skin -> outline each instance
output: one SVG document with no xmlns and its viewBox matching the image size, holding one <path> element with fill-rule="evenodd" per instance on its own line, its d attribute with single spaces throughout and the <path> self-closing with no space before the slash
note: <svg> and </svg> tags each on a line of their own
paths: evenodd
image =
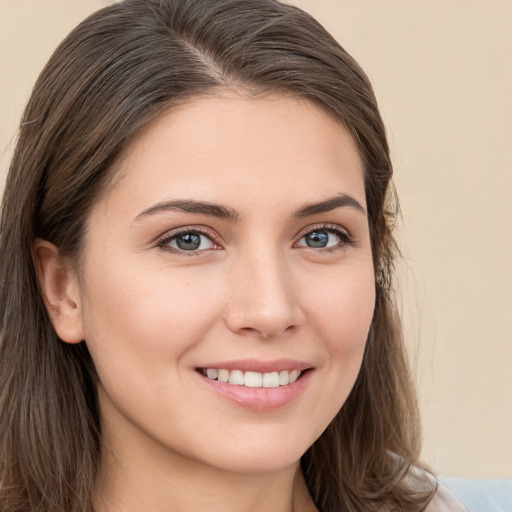
<svg viewBox="0 0 512 512">
<path fill-rule="evenodd" d="M 345 401 L 357 377 L 374 308 L 375 288 L 362 167 L 355 143 L 340 122 L 320 108 L 304 100 L 274 96 L 255 99 L 229 93 L 197 99 L 175 108 L 147 125 L 130 142 L 118 164 L 118 179 L 91 211 L 79 272 L 70 272 L 60 261 L 57 248 L 42 240 L 35 242 L 34 255 L 46 303 L 56 330 L 63 342 L 75 343 L 85 339 L 98 371 L 103 440 L 96 510 L 101 511 L 177 510 L 185 512 L 204 510 L 286 512 L 315 510 L 300 473 L 299 458 L 324 430 Z M 310 368 L 303 391 L 289 403 L 271 410 L 244 407 L 215 393 L 196 368 L 246 358 L 264 361 L 288 358 L 307 362 Z M 180 200 L 219 204 L 236 215 L 232 219 L 162 207 L 162 203 Z M 180 250 L 175 234 L 182 229 L 204 231 L 198 251 Z M 348 204 L 317 213 L 304 207 L 344 195 L 353 199 Z M 327 247 L 310 247 L 308 234 L 315 230 L 328 241 Z"/>
</svg>

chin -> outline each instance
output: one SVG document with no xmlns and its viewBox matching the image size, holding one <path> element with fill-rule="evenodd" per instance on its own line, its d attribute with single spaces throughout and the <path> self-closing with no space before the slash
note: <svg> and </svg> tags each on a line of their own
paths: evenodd
<svg viewBox="0 0 512 512">
<path fill-rule="evenodd" d="M 296 464 L 316 439 L 302 439 L 295 432 L 291 435 L 286 436 L 286 438 L 273 436 L 266 434 L 256 435 L 247 443 L 247 439 L 241 440 L 234 439 L 228 446 L 221 450 L 215 449 L 209 453 L 207 457 L 203 454 L 203 461 L 210 465 L 226 471 L 245 474 L 260 474 L 278 472 Z"/>
<path fill-rule="evenodd" d="M 242 456 L 226 457 L 222 459 L 217 459 L 214 464 L 218 468 L 230 472 L 249 475 L 277 473 L 298 463 L 303 453 L 296 451 L 292 453 L 256 453 L 252 455 Z"/>
</svg>

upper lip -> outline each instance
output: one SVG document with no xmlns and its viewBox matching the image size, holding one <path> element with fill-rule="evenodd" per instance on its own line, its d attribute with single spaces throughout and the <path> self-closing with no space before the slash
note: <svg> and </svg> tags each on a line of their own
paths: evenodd
<svg viewBox="0 0 512 512">
<path fill-rule="evenodd" d="M 197 366 L 198 369 L 217 369 L 249 371 L 264 373 L 267 373 L 279 371 L 289 371 L 296 370 L 303 371 L 312 368 L 312 364 L 304 361 L 289 359 L 279 359 L 266 361 L 253 359 L 240 359 L 242 360 L 220 361 Z"/>
</svg>

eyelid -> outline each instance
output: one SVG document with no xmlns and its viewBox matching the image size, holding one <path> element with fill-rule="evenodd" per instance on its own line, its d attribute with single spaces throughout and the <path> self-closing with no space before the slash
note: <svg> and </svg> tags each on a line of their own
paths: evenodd
<svg viewBox="0 0 512 512">
<path fill-rule="evenodd" d="M 317 230 L 328 230 L 341 233 L 352 239 L 353 238 L 349 231 L 345 228 L 338 224 L 324 223 L 319 223 L 317 224 L 313 224 L 301 229 L 295 237 L 299 239 L 311 232 Z"/>
<path fill-rule="evenodd" d="M 295 237 L 296 241 L 294 242 L 294 246 L 305 236 L 310 233 L 316 230 L 324 230 L 336 233 L 342 238 L 342 243 L 338 245 L 321 249 L 311 248 L 316 251 L 324 251 L 333 250 L 337 249 L 346 245 L 351 245 L 355 243 L 355 239 L 346 228 L 336 224 L 324 223 L 314 224 L 302 229 Z M 301 245 L 296 247 L 302 247 Z"/>
<path fill-rule="evenodd" d="M 171 240 L 181 234 L 193 232 L 204 236 L 211 240 L 216 247 L 212 250 L 217 250 L 222 248 L 221 239 L 219 235 L 212 229 L 204 226 L 187 225 L 172 229 L 159 236 L 155 241 L 155 246 L 163 250 L 177 254 L 192 255 L 205 252 L 213 249 L 191 250 L 189 251 L 181 250 L 166 246 Z"/>
<path fill-rule="evenodd" d="M 181 234 L 191 232 L 195 232 L 206 237 L 211 240 L 213 244 L 217 246 L 214 250 L 223 249 L 222 239 L 217 232 L 205 226 L 189 225 L 185 225 L 167 231 L 158 237 L 154 242 L 155 246 L 172 253 L 187 255 L 193 255 L 209 251 L 213 249 L 206 249 L 185 251 L 166 246 L 172 239 Z M 310 225 L 304 228 L 294 237 L 295 241 L 293 245 L 296 247 L 303 247 L 295 245 L 305 236 L 315 230 L 326 230 L 338 234 L 342 240 L 340 244 L 335 246 L 321 249 L 310 248 L 315 251 L 326 251 L 339 249 L 347 245 L 351 245 L 356 241 L 347 229 L 337 224 L 323 223 Z"/>
</svg>

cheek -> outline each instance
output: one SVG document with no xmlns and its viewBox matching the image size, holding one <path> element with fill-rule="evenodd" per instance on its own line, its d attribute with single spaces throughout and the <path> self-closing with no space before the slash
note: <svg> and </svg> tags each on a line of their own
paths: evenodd
<svg viewBox="0 0 512 512">
<path fill-rule="evenodd" d="M 310 316 L 314 321 L 327 350 L 331 353 L 344 352 L 349 355 L 353 352 L 357 355 L 363 350 L 370 326 L 375 305 L 375 287 L 372 267 L 361 265 L 343 269 L 322 281 L 324 286 L 318 286 L 314 295 L 309 302 Z"/>
<path fill-rule="evenodd" d="M 100 375 L 103 367 L 105 374 L 113 373 L 112 364 L 120 369 L 134 367 L 151 377 L 158 366 L 174 366 L 184 352 L 199 342 L 219 316 L 214 283 L 202 280 L 198 276 L 182 272 L 163 271 L 161 267 L 145 268 L 143 272 L 128 271 L 120 264 L 101 271 L 95 271 L 86 283 L 84 311 L 84 327 L 87 343 Z"/>
<path fill-rule="evenodd" d="M 308 414 L 318 419 L 315 435 L 319 436 L 340 410 L 351 392 L 360 370 L 374 310 L 375 290 L 372 265 L 351 265 L 331 273 L 330 279 L 317 279 L 316 293 L 309 293 L 308 307 L 309 329 L 315 333 L 314 340 L 322 354 L 320 367 L 318 371 L 322 400 L 317 400 L 309 409 Z"/>
<path fill-rule="evenodd" d="M 324 280 L 324 285 L 315 295 L 315 301 L 311 302 L 310 316 L 318 335 L 324 354 L 325 367 L 323 367 L 330 392 L 327 396 L 329 413 L 333 417 L 342 406 L 351 391 L 361 367 L 363 356 L 375 306 L 375 288 L 372 265 L 362 265 L 342 269 L 329 280 Z"/>
</svg>

